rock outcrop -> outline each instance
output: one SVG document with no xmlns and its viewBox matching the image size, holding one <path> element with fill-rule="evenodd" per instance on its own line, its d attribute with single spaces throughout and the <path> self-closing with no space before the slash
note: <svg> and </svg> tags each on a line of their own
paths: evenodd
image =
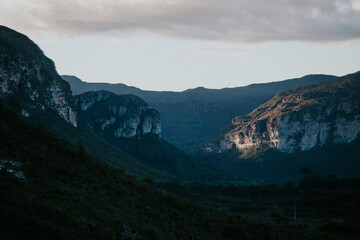
<svg viewBox="0 0 360 240">
<path fill-rule="evenodd" d="M 53 110 L 60 116 L 75 127 L 77 126 L 77 116 L 75 111 L 75 107 L 69 84 L 66 82 L 57 74 L 54 63 L 44 55 L 40 48 L 28 38 L 26 36 L 5 27 L 0 26 L 0 99 L 5 102 L 10 99 L 16 99 L 16 101 L 10 101 L 17 103 L 16 109 L 25 117 L 30 117 L 32 112 L 38 110 L 42 111 Z"/>
<path fill-rule="evenodd" d="M 132 94 L 138 96 L 146 101 L 150 107 L 156 109 L 160 113 L 162 120 L 162 138 L 171 143 L 184 150 L 188 150 L 212 137 L 217 130 L 230 122 L 233 117 L 247 114 L 255 108 L 269 100 L 278 92 L 312 84 L 335 80 L 336 76 L 326 75 L 308 75 L 300 78 L 262 84 L 253 84 L 248 86 L 242 87 L 218 89 L 207 89 L 201 87 L 180 92 L 169 92 L 151 91 L 143 90 L 125 85 L 120 83 L 115 84 L 103 83 L 93 83 L 85 82 L 74 76 L 61 76 L 70 83 L 73 93 L 76 95 L 86 92 L 104 90 L 112 92 L 119 95 L 128 94 Z"/>
<path fill-rule="evenodd" d="M 105 91 L 97 91 L 84 93 L 75 97 L 75 100 L 78 107 L 79 116 L 79 120 L 88 127 L 92 129 L 100 135 L 106 135 L 118 138 L 122 137 L 127 138 L 140 137 L 143 135 L 148 134 L 161 135 L 161 122 L 160 115 L 156 110 L 148 108 L 148 104 L 140 98 L 133 95 L 118 95 Z"/>
<path fill-rule="evenodd" d="M 202 147 L 202 151 L 220 153 L 236 147 L 240 151 L 251 148 L 256 149 L 272 148 L 284 153 L 292 153 L 298 151 L 306 151 L 318 146 L 323 146 L 337 144 L 349 143 L 355 140 L 359 136 L 360 132 L 360 72 L 337 79 L 330 83 L 325 83 L 315 86 L 304 87 L 293 91 L 287 91 L 279 93 L 269 101 L 257 108 L 249 114 L 245 116 L 240 116 L 233 119 L 232 123 L 217 140 L 209 143 Z"/>
</svg>

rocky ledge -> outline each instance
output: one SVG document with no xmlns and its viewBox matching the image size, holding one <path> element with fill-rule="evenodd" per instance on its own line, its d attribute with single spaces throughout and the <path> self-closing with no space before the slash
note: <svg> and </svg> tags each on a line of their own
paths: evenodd
<svg viewBox="0 0 360 240">
<path fill-rule="evenodd" d="M 246 116 L 240 116 L 233 119 L 231 124 L 227 127 L 219 137 L 203 146 L 201 151 L 208 152 L 220 153 L 236 147 L 240 151 L 251 148 L 255 149 L 273 148 L 285 153 L 291 153 L 297 151 L 306 151 L 318 146 L 322 146 L 334 144 L 347 143 L 354 141 L 360 135 L 360 72 L 337 79 L 330 83 L 326 83 L 315 86 L 304 87 L 291 91 L 286 91 L 278 94 L 268 102 L 260 106 Z"/>
<path fill-rule="evenodd" d="M 79 121 L 99 134 L 102 135 L 112 136 L 118 138 L 122 137 L 127 138 L 138 137 L 147 134 L 161 135 L 161 122 L 160 115 L 156 110 L 148 108 L 148 105 L 145 101 L 138 97 L 133 95 L 119 95 L 106 91 L 97 91 L 95 92 L 88 92 L 75 96 L 75 99 L 79 116 Z"/>
</svg>

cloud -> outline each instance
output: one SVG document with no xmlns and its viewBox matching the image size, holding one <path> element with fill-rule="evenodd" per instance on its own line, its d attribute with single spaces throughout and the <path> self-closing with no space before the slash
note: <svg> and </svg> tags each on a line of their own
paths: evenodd
<svg viewBox="0 0 360 240">
<path fill-rule="evenodd" d="M 317 42 L 330 41 L 342 41 L 360 39 L 360 0 L 216 0 L 146 0 L 124 0 L 120 1 L 110 0 L 0 0 L 0 23 L 22 30 L 31 31 L 37 31 L 62 35 L 107 34 L 152 34 L 175 38 L 232 42 L 299 41 L 313 41 Z"/>
<path fill-rule="evenodd" d="M 203 52 L 201 51 L 212 52 L 225 53 L 230 54 L 234 56 L 241 57 L 248 56 L 249 54 L 250 53 L 242 48 L 236 47 L 230 47 L 222 46 L 224 47 L 210 46 L 185 46 L 185 49 L 193 50 L 194 51 L 198 51 Z"/>
</svg>

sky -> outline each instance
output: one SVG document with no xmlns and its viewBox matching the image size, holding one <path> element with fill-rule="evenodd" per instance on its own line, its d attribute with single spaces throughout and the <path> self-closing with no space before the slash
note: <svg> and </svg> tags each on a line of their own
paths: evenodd
<svg viewBox="0 0 360 240">
<path fill-rule="evenodd" d="M 200 86 L 211 88 L 237 87 L 255 83 L 277 81 L 299 77 L 309 74 L 331 74 L 339 76 L 360 70 L 360 0 L 195 0 L 0 0 L 0 25 L 4 25 L 27 35 L 40 46 L 46 55 L 54 61 L 59 74 L 74 75 L 88 82 L 99 82 L 122 83 L 148 90 L 165 90 L 180 91 Z"/>
</svg>

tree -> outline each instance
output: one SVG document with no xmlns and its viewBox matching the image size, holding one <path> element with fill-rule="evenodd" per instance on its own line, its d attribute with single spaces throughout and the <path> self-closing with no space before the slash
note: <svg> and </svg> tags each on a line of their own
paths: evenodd
<svg viewBox="0 0 360 240">
<path fill-rule="evenodd" d="M 314 174 L 312 170 L 310 168 L 306 167 L 302 167 L 300 171 L 302 175 L 306 176 L 304 177 L 310 176 L 314 176 Z"/>
</svg>

